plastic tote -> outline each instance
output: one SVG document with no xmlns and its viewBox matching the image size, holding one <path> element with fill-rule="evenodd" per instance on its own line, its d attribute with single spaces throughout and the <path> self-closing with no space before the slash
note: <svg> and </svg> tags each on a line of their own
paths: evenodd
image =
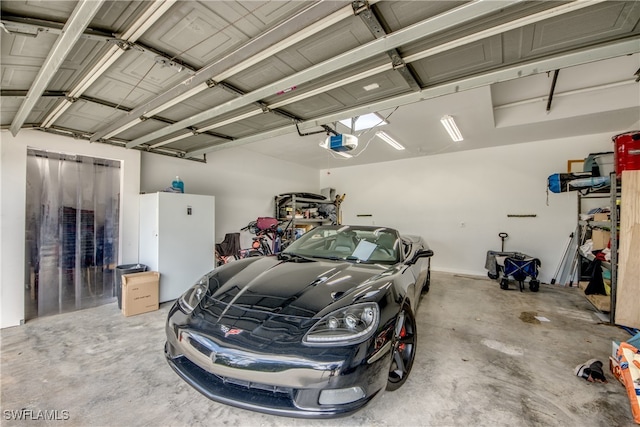
<svg viewBox="0 0 640 427">
<path fill-rule="evenodd" d="M 114 283 L 116 291 L 118 306 L 119 309 L 122 309 L 122 276 L 125 274 L 138 273 L 147 271 L 148 267 L 142 264 L 127 264 L 125 265 L 120 265 L 116 267 L 115 274 Z"/>
</svg>

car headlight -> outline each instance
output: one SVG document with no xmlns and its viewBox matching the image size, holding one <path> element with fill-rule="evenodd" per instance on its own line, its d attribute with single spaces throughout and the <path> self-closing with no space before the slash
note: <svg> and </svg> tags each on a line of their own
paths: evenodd
<svg viewBox="0 0 640 427">
<path fill-rule="evenodd" d="M 379 319 L 379 306 L 375 303 L 362 303 L 340 309 L 325 316 L 313 326 L 305 336 L 303 340 L 306 344 L 321 345 L 352 344 L 364 341 L 372 335 L 377 328 Z"/>
<path fill-rule="evenodd" d="M 207 274 L 197 281 L 197 283 L 185 292 L 178 300 L 178 304 L 181 310 L 186 314 L 190 314 L 195 308 L 202 300 L 206 294 L 209 288 L 209 281 L 211 277 L 211 274 Z"/>
</svg>

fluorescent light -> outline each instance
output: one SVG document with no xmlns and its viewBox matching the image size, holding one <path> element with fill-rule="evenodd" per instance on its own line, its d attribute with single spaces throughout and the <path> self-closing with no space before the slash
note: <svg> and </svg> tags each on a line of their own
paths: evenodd
<svg viewBox="0 0 640 427">
<path fill-rule="evenodd" d="M 454 142 L 459 142 L 463 140 L 461 133 L 452 116 L 446 115 L 441 118 L 441 122 L 444 127 Z"/>
<path fill-rule="evenodd" d="M 376 137 L 377 136 L 391 146 L 397 150 L 403 150 L 406 148 L 386 133 L 383 131 L 379 131 L 376 133 Z"/>
<path fill-rule="evenodd" d="M 374 127 L 389 124 L 379 114 L 375 113 L 368 113 L 357 117 L 341 120 L 340 119 L 340 123 L 344 125 L 350 129 L 354 132 L 372 128 Z M 355 122 L 352 129 L 352 121 Z"/>
</svg>

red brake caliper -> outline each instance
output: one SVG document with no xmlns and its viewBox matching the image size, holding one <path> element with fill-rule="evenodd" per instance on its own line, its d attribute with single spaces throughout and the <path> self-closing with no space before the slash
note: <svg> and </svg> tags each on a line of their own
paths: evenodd
<svg viewBox="0 0 640 427">
<path fill-rule="evenodd" d="M 403 325 L 400 332 L 400 337 L 401 339 L 405 337 L 406 335 L 406 329 L 404 325 Z M 406 344 L 404 343 L 400 343 L 398 347 L 398 350 L 401 352 L 405 350 Z"/>
</svg>

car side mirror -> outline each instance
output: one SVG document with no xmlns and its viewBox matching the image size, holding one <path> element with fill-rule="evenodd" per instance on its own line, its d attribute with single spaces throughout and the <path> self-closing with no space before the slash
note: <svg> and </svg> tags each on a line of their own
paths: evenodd
<svg viewBox="0 0 640 427">
<path fill-rule="evenodd" d="M 419 250 L 413 255 L 414 256 L 405 263 L 408 265 L 412 265 L 416 263 L 420 258 L 431 257 L 435 254 L 434 253 L 431 249 L 421 249 L 423 250 Z"/>
</svg>

